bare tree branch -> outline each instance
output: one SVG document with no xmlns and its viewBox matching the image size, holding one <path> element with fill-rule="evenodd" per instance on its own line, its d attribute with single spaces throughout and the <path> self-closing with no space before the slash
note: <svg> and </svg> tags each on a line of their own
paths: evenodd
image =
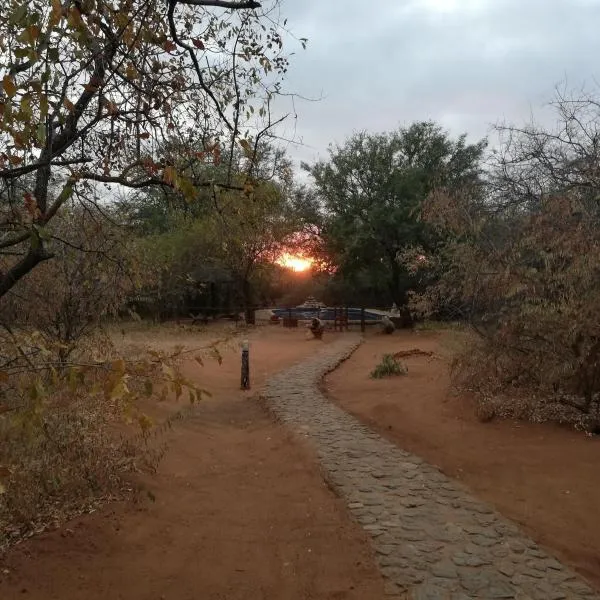
<svg viewBox="0 0 600 600">
<path fill-rule="evenodd" d="M 176 4 L 192 5 L 197 6 L 210 6 L 234 10 L 251 9 L 256 9 L 261 7 L 260 3 L 253 0 L 243 0 L 238 2 L 223 0 L 176 0 Z"/>
</svg>

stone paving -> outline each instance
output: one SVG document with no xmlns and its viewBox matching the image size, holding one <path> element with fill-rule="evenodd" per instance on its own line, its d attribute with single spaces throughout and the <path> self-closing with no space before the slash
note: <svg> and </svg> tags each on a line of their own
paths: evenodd
<svg viewBox="0 0 600 600">
<path fill-rule="evenodd" d="M 418 600 L 514 599 L 521 600 L 600 599 L 599 595 L 583 580 L 540 548 L 514 525 L 477 500 L 463 487 L 420 459 L 387 441 L 325 398 L 319 389 L 319 380 L 353 352 L 360 343 L 360 338 L 349 335 L 325 347 L 322 352 L 272 378 L 265 388 L 266 401 L 277 418 L 307 438 L 316 447 L 325 477 L 331 487 L 345 500 L 352 515 L 370 535 L 380 569 L 386 579 L 385 592 L 390 597 Z"/>
</svg>

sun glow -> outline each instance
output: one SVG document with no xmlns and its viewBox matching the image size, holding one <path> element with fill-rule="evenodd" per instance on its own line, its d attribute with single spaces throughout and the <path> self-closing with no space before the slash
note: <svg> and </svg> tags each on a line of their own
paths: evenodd
<svg viewBox="0 0 600 600">
<path fill-rule="evenodd" d="M 284 253 L 277 261 L 278 264 L 282 266 L 290 269 L 296 272 L 303 272 L 309 269 L 313 265 L 313 260 L 304 256 L 294 255 L 288 253 Z"/>
</svg>

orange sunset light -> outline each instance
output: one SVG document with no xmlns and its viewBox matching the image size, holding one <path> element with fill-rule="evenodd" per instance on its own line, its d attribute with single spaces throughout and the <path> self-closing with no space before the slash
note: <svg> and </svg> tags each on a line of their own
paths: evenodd
<svg viewBox="0 0 600 600">
<path fill-rule="evenodd" d="M 303 272 L 309 269 L 313 265 L 313 260 L 309 258 L 303 256 L 297 255 L 293 255 L 288 253 L 284 253 L 276 262 L 280 265 L 284 267 L 288 268 L 296 272 Z"/>
</svg>

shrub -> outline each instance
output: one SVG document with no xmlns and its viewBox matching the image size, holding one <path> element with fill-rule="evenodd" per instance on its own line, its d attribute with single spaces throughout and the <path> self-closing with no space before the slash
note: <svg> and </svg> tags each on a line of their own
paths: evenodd
<svg viewBox="0 0 600 600">
<path fill-rule="evenodd" d="M 402 363 L 395 359 L 392 354 L 384 354 L 382 360 L 374 369 L 370 374 L 371 378 L 378 379 L 390 376 L 406 375 L 408 371 L 407 367 Z"/>
<path fill-rule="evenodd" d="M 131 486 L 127 473 L 155 468 L 164 451 L 161 433 L 170 425 L 171 419 L 157 427 L 146 413 L 144 398 L 166 398 L 170 393 L 178 399 L 185 392 L 191 401 L 199 400 L 203 392 L 185 379 L 178 370 L 179 353 L 167 354 L 156 352 L 124 360 L 114 349 L 106 337 L 102 346 L 96 337 L 81 339 L 67 361 L 61 352 L 62 344 L 48 346 L 45 336 L 38 332 L 5 331 L 0 337 L 0 549 L 12 542 L 79 512 L 109 496 L 118 495 Z"/>
<path fill-rule="evenodd" d="M 432 314 L 440 313 L 440 307 L 453 305 L 472 326 L 479 338 L 457 363 L 455 373 L 459 382 L 475 392 L 483 406 L 478 409 L 485 420 L 491 415 L 544 420 L 568 421 L 593 429 L 600 425 L 600 324 L 597 317 L 600 304 L 600 171 L 600 102 L 592 97 L 558 98 L 556 106 L 560 118 L 556 131 L 543 130 L 533 125 L 522 129 L 502 127 L 503 145 L 492 155 L 490 168 L 482 185 L 458 194 L 439 190 L 430 197 L 423 217 L 438 224 L 447 234 L 446 244 L 432 263 L 437 269 L 438 283 L 427 291 L 424 304 Z"/>
</svg>

